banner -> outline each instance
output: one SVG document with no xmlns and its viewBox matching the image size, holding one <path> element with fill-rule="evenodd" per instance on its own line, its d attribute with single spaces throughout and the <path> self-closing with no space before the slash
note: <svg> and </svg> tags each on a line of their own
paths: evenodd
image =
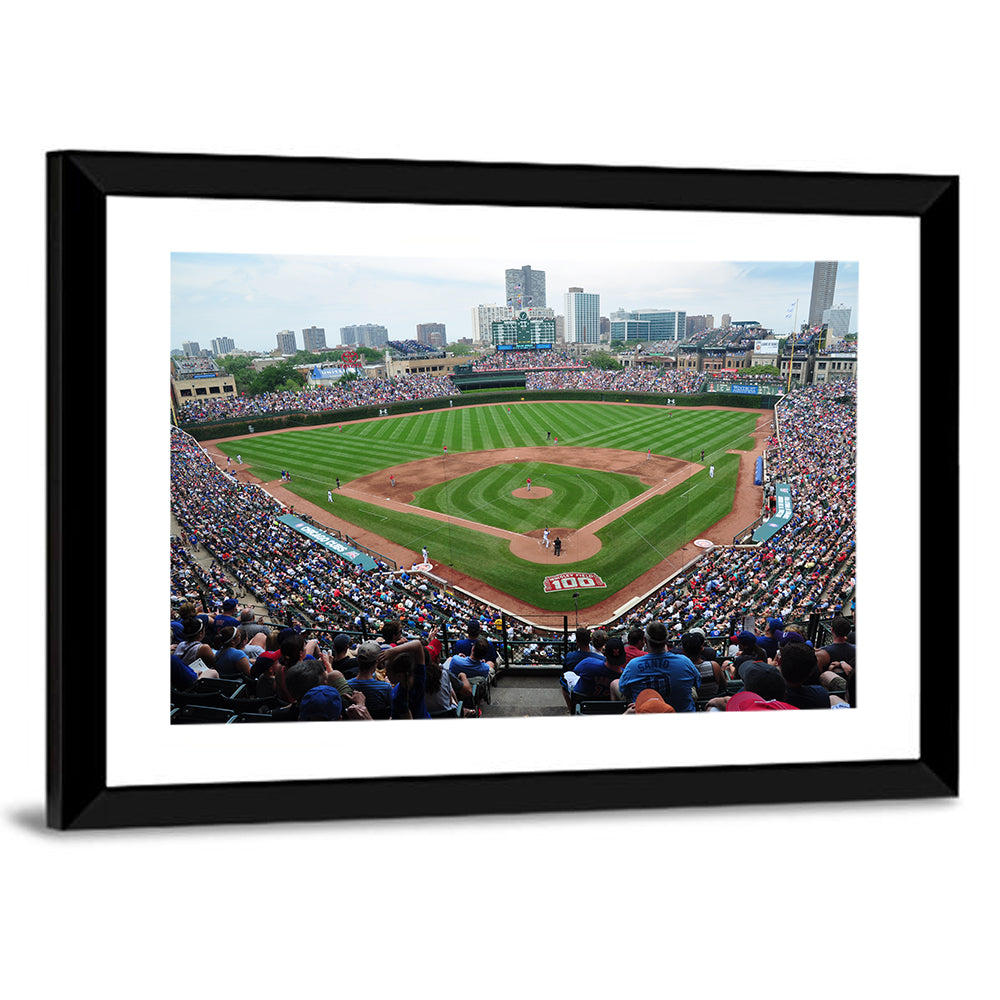
<svg viewBox="0 0 1000 1000">
<path fill-rule="evenodd" d="M 579 573 L 566 573 L 544 578 L 543 589 L 545 593 L 559 591 L 599 588 L 606 588 L 606 583 L 597 575 L 593 573 L 581 572 Z"/>
<path fill-rule="evenodd" d="M 320 528 L 307 522 L 295 515 L 280 515 L 277 520 L 344 559 L 361 566 L 365 570 L 371 570 L 376 568 L 376 561 L 367 554 L 363 553 Z"/>
</svg>

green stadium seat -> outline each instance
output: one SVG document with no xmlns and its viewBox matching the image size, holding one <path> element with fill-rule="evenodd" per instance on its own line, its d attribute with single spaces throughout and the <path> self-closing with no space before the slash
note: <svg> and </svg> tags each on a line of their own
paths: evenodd
<svg viewBox="0 0 1000 1000">
<path fill-rule="evenodd" d="M 170 720 L 172 724 L 198 724 L 205 723 L 226 724 L 237 714 L 228 709 L 204 705 L 188 705 L 178 709 L 176 713 L 172 715 Z"/>
</svg>

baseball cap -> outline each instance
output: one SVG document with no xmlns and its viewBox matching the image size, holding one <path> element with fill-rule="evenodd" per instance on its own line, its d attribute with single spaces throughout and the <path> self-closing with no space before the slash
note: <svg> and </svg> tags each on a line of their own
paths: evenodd
<svg viewBox="0 0 1000 1000">
<path fill-rule="evenodd" d="M 237 600 L 233 598 L 229 598 L 224 600 L 222 605 L 224 609 L 235 609 L 237 606 Z"/>
<path fill-rule="evenodd" d="M 703 637 L 707 637 L 707 633 L 703 628 L 699 627 L 695 627 L 688 629 L 688 634 L 698 634 Z"/>
<path fill-rule="evenodd" d="M 660 693 L 653 689 L 645 689 L 637 695 L 635 702 L 635 711 L 638 714 L 657 713 L 675 713 L 673 707 L 666 703 Z"/>
<path fill-rule="evenodd" d="M 769 664 L 758 661 L 749 661 L 742 664 L 739 669 L 739 674 L 744 683 L 745 690 L 758 694 L 767 700 L 784 697 L 785 691 L 785 682 L 780 672 L 774 667 Z"/>
<path fill-rule="evenodd" d="M 342 711 L 342 703 L 340 695 L 336 688 L 322 684 L 318 684 L 305 693 L 300 700 L 298 717 L 299 721 L 331 721 L 339 719 Z"/>
<path fill-rule="evenodd" d="M 779 618 L 767 618 L 767 624 L 771 631 L 780 631 L 783 627 L 783 619 Z"/>
<path fill-rule="evenodd" d="M 797 710 L 795 706 L 776 700 L 766 700 L 759 694 L 755 692 L 744 690 L 731 697 L 726 707 L 727 711 L 793 710 Z"/>
<path fill-rule="evenodd" d="M 374 662 L 378 657 L 382 650 L 382 648 L 378 642 L 369 640 L 360 644 L 357 650 L 356 657 L 359 661 L 366 662 Z"/>
<path fill-rule="evenodd" d="M 345 652 L 350 646 L 350 637 L 344 633 L 340 633 L 333 639 L 333 647 L 336 652 Z"/>
<path fill-rule="evenodd" d="M 792 642 L 801 643 L 806 643 L 806 638 L 796 631 L 786 631 L 782 633 L 779 641 L 782 646 Z"/>
<path fill-rule="evenodd" d="M 739 633 L 735 637 L 735 641 L 738 643 L 742 641 L 752 641 L 756 642 L 756 635 L 752 632 L 744 630 Z"/>
<path fill-rule="evenodd" d="M 610 637 L 607 642 L 604 651 L 607 664 L 611 666 L 619 666 L 624 664 L 627 659 L 623 640 L 619 637 Z"/>
</svg>

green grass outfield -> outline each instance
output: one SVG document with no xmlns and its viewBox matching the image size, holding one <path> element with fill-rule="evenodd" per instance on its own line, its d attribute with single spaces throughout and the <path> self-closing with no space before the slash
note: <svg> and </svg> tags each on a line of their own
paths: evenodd
<svg viewBox="0 0 1000 1000">
<path fill-rule="evenodd" d="M 715 479 L 704 469 L 668 493 L 655 497 L 599 532 L 603 551 L 580 563 L 563 563 L 558 571 L 573 568 L 597 573 L 609 585 L 607 590 L 582 591 L 580 608 L 596 603 L 627 584 L 724 516 L 732 507 L 739 456 L 724 454 L 728 449 L 749 450 L 753 445 L 751 434 L 758 415 L 755 411 L 687 410 L 594 403 L 548 402 L 478 407 L 460 407 L 379 420 L 284 432 L 220 443 L 223 453 L 240 456 L 263 481 L 276 480 L 282 468 L 292 472 L 290 490 L 341 518 L 417 552 L 426 544 L 433 558 L 547 611 L 573 611 L 569 594 L 544 594 L 541 581 L 554 570 L 513 557 L 505 540 L 414 514 L 399 514 L 335 493 L 332 505 L 326 498 L 337 477 L 345 484 L 357 477 L 421 458 L 451 454 L 488 449 L 545 445 L 548 430 L 561 446 L 622 448 L 698 462 L 704 448 L 706 465 L 716 464 Z M 450 513 L 489 524 L 470 490 L 471 511 L 462 511 L 449 496 Z M 530 517 L 532 505 L 545 502 L 533 499 L 522 501 Z M 552 520 L 563 524 L 570 512 Z M 636 478 L 636 495 L 645 489 Z"/>
</svg>

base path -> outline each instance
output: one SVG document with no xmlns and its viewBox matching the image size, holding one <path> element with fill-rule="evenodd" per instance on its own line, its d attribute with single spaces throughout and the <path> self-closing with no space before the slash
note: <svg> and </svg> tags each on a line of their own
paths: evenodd
<svg viewBox="0 0 1000 1000">
<path fill-rule="evenodd" d="M 429 458 L 399 465 L 344 483 L 339 492 L 391 510 L 396 509 L 460 525 L 509 539 L 512 553 L 527 561 L 552 565 L 555 573 L 564 565 L 581 562 L 601 550 L 595 531 L 656 493 L 668 491 L 705 466 L 656 455 L 647 461 L 645 452 L 550 445 L 530 448 L 497 449 Z M 630 474 L 649 487 L 645 493 L 578 530 L 550 526 L 550 543 L 558 536 L 562 541 L 562 556 L 541 545 L 542 530 L 520 534 L 412 506 L 416 491 L 489 467 L 512 462 L 542 462 Z M 761 488 L 754 486 L 755 462 L 763 454 L 771 429 L 773 412 L 761 410 L 752 435 L 755 447 L 749 452 L 732 451 L 741 458 L 733 507 L 726 515 L 699 536 L 721 546 L 731 544 L 733 536 L 761 514 Z M 419 553 L 334 516 L 329 509 L 309 502 L 289 490 L 281 481 L 262 482 L 243 467 L 233 465 L 233 474 L 240 480 L 260 484 L 281 503 L 315 519 L 320 524 L 350 536 L 356 542 L 395 561 L 407 570 L 422 560 Z M 656 587 L 660 582 L 706 551 L 690 541 L 622 589 L 586 609 L 586 621 L 593 625 L 608 621 L 617 609 Z M 552 615 L 522 599 L 506 593 L 438 562 L 429 546 L 435 575 L 487 602 L 530 621 L 540 614 L 551 620 Z M 226 456 L 214 441 L 201 444 L 221 469 L 226 470 Z M 395 475 L 396 488 L 389 487 L 388 473 Z M 725 407 L 700 407 L 691 409 L 729 409 Z"/>
</svg>

